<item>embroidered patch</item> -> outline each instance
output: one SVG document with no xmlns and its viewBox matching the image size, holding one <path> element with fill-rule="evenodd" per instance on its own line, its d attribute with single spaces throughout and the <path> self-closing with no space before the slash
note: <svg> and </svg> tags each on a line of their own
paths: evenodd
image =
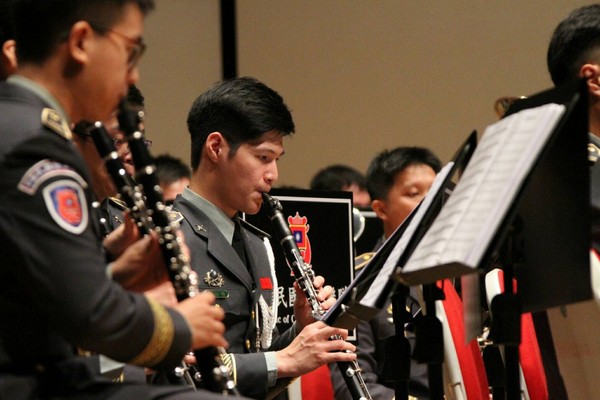
<svg viewBox="0 0 600 400">
<path fill-rule="evenodd" d="M 261 277 L 260 279 L 260 283 L 261 289 L 265 290 L 269 290 L 273 289 L 273 285 L 270 277 Z"/>
<path fill-rule="evenodd" d="M 30 195 L 34 195 L 41 184 L 51 178 L 58 176 L 67 176 L 76 180 L 82 187 L 87 188 L 87 184 L 84 179 L 67 165 L 48 159 L 44 159 L 31 166 L 23 176 L 17 186 L 19 190 Z"/>
<path fill-rule="evenodd" d="M 82 188 L 75 181 L 64 179 L 52 183 L 43 188 L 43 195 L 46 206 L 50 214 L 54 220 L 60 227 L 69 232 L 75 234 L 80 234 L 86 229 L 88 222 L 88 213 L 85 195 Z"/>
</svg>

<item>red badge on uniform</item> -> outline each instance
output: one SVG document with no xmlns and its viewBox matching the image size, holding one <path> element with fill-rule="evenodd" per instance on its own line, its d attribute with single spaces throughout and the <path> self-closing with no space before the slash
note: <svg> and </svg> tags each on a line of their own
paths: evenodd
<svg viewBox="0 0 600 400">
<path fill-rule="evenodd" d="M 84 192 L 80 185 L 71 180 L 59 180 L 51 183 L 43 189 L 44 200 L 47 208 L 54 221 L 62 228 L 67 231 L 76 234 L 83 232 L 87 226 L 88 220 L 87 205 Z"/>
<path fill-rule="evenodd" d="M 260 279 L 260 283 L 261 289 L 266 290 L 271 290 L 273 289 L 273 285 L 272 281 L 270 277 L 261 277 Z"/>
</svg>

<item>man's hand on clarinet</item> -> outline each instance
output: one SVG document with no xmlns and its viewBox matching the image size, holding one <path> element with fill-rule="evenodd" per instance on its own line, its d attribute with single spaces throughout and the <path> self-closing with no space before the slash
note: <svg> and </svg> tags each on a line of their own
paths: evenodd
<svg viewBox="0 0 600 400">
<path fill-rule="evenodd" d="M 295 282 L 294 285 L 296 292 L 296 297 L 294 303 L 294 312 L 296 320 L 296 327 L 299 332 L 308 325 L 316 321 L 314 317 L 312 308 L 310 304 L 307 300 L 305 294 Z M 325 279 L 321 276 L 316 276 L 313 281 L 313 286 L 317 294 L 317 299 L 324 311 L 328 310 L 335 302 L 334 291 L 333 287 L 325 285 Z"/>
<path fill-rule="evenodd" d="M 347 338 L 347 330 L 338 328 L 329 327 L 325 323 L 318 321 L 306 326 L 300 334 L 293 340 L 291 344 L 282 350 L 276 352 L 278 371 L 278 377 L 295 377 L 309 372 L 325 364 L 341 361 L 351 361 L 356 359 L 355 346 L 343 339 Z M 342 338 L 331 340 L 330 338 L 338 334 Z"/>
</svg>

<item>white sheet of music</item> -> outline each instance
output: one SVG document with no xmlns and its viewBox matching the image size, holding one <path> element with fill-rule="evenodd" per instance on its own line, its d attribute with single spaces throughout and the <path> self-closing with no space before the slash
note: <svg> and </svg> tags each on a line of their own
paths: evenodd
<svg viewBox="0 0 600 400">
<path fill-rule="evenodd" d="M 422 201 L 421 205 L 412 219 L 410 223 L 396 245 L 393 249 L 367 292 L 359 302 L 360 304 L 370 307 L 375 307 L 375 303 L 385 285 L 394 271 L 398 261 L 414 232 L 419 225 L 425 212 L 429 207 L 435 195 L 441 188 L 443 182 L 454 164 L 453 162 L 449 162 L 436 176 L 428 193 Z"/>
<path fill-rule="evenodd" d="M 402 275 L 411 284 L 432 282 L 439 279 L 459 275 L 477 267 L 483 255 L 522 184 L 565 110 L 564 106 L 551 103 L 543 106 L 518 112 L 486 128 L 485 132 L 460 180 L 438 216 L 415 250 L 402 271 Z M 418 283 L 410 279 L 409 275 L 414 272 L 419 272 Z"/>
</svg>

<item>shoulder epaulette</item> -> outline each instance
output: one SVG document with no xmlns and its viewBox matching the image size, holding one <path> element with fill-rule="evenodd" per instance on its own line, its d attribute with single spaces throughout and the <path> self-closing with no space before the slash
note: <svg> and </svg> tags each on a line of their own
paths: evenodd
<svg viewBox="0 0 600 400">
<path fill-rule="evenodd" d="M 250 231 L 256 235 L 262 238 L 265 238 L 270 239 L 271 237 L 270 235 L 244 220 L 240 218 L 239 220 L 242 227 Z"/>
<path fill-rule="evenodd" d="M 41 116 L 41 121 L 44 126 L 57 133 L 63 137 L 68 140 L 72 140 L 72 133 L 67 123 L 59 113 L 53 109 L 49 108 L 43 108 Z"/>
<path fill-rule="evenodd" d="M 376 253 L 374 252 L 367 252 L 355 257 L 354 262 L 354 266 L 355 270 L 359 270 L 369 263 L 370 261 Z"/>
<path fill-rule="evenodd" d="M 172 205 L 168 205 L 165 210 L 169 221 L 174 222 L 180 224 L 181 222 L 184 218 L 182 214 L 178 211 L 174 209 Z"/>
<path fill-rule="evenodd" d="M 588 160 L 592 163 L 596 163 L 596 162 L 600 157 L 600 138 L 599 138 L 593 134 L 589 133 L 588 136 Z"/>
</svg>

